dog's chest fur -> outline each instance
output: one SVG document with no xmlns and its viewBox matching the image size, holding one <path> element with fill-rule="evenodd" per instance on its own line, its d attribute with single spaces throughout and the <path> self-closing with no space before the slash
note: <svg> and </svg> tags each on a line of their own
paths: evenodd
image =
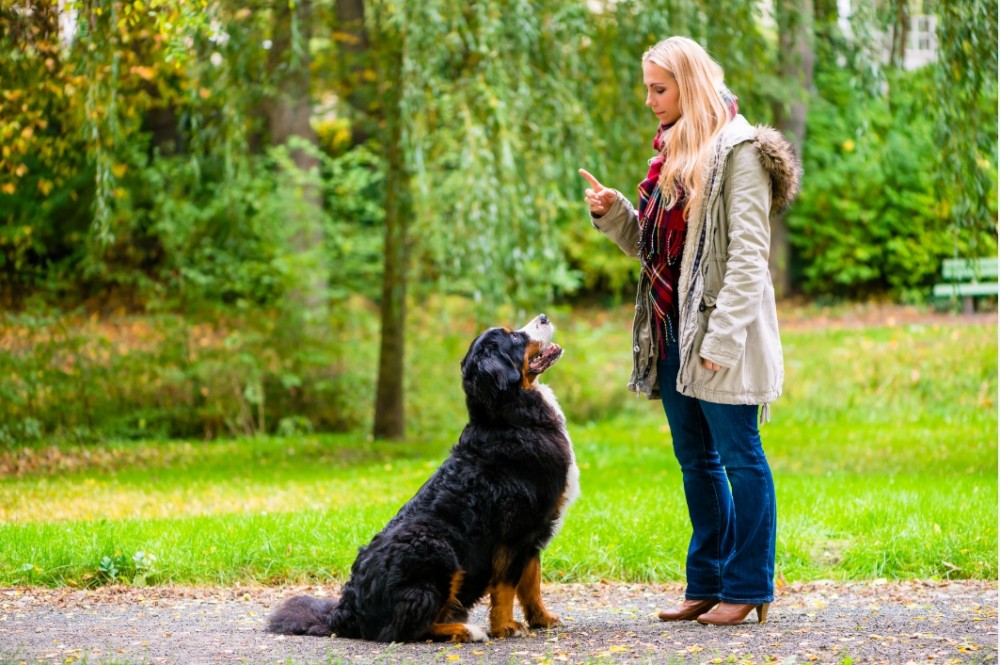
<svg viewBox="0 0 1000 665">
<path fill-rule="evenodd" d="M 554 522 L 552 536 L 556 535 L 562 527 L 566 510 L 578 497 L 580 492 L 579 483 L 579 469 L 576 462 L 572 443 L 567 430 L 565 418 L 560 406 L 551 388 L 544 384 L 536 383 L 536 388 L 542 396 L 544 401 L 560 425 L 562 435 L 568 448 L 569 463 L 567 469 L 565 489 L 557 517 Z"/>
</svg>

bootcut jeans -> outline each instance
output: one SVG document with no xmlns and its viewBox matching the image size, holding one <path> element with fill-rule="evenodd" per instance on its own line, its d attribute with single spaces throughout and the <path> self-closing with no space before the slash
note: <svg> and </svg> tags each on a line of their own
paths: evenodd
<svg viewBox="0 0 1000 665">
<path fill-rule="evenodd" d="M 693 531 L 686 562 L 686 599 L 715 599 L 730 603 L 760 604 L 772 601 L 776 535 L 776 500 L 772 474 L 764 453 L 757 425 L 757 405 L 718 404 L 681 395 L 675 387 L 679 366 L 679 349 L 676 341 L 670 341 L 666 347 L 667 357 L 658 361 L 661 398 L 673 440 L 673 449 L 682 471 L 684 490 Z"/>
</svg>

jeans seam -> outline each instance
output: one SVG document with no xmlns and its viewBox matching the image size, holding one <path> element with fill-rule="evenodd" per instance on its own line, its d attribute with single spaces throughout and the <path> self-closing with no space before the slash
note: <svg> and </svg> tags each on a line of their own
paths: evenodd
<svg viewBox="0 0 1000 665">
<path fill-rule="evenodd" d="M 713 495 L 716 505 L 716 514 L 718 518 L 715 525 L 716 559 L 714 586 L 721 591 L 723 586 L 723 568 L 724 564 L 722 557 L 721 503 L 719 499 L 718 490 L 715 483 L 712 483 Z M 701 435 L 702 449 L 702 458 L 703 462 L 707 462 L 708 456 L 708 451 L 706 450 L 705 425 L 707 425 L 700 403 L 696 406 L 700 415 L 698 422 L 699 431 Z M 711 437 L 711 433 L 709 429 L 709 437 Z"/>
</svg>

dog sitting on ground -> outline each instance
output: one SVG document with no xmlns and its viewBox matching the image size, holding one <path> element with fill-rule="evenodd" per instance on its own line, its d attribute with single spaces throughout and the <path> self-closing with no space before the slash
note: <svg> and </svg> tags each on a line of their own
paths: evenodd
<svg viewBox="0 0 1000 665">
<path fill-rule="evenodd" d="M 551 341 L 554 327 L 543 313 L 519 330 L 491 328 L 474 339 L 461 365 L 469 421 L 447 460 L 358 555 L 338 601 L 302 596 L 292 597 L 269 618 L 268 630 L 275 633 L 346 637 L 387 642 L 432 640 L 483 641 L 488 636 L 480 627 L 467 623 L 469 611 L 483 596 L 489 595 L 489 637 L 525 636 L 528 627 L 550 628 L 560 620 L 546 609 L 540 596 L 540 553 L 561 526 L 566 509 L 577 496 L 579 474 L 562 412 L 550 388 L 535 380 L 561 357 L 562 349 Z M 523 610 L 525 622 L 515 620 L 513 605 L 515 595 Z"/>
</svg>

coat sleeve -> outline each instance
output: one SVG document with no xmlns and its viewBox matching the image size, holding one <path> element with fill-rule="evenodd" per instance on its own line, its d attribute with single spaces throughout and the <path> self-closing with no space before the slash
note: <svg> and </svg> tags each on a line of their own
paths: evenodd
<svg viewBox="0 0 1000 665">
<path fill-rule="evenodd" d="M 770 246 L 770 223 L 771 187 L 769 177 L 759 160 L 757 148 L 748 142 L 733 149 L 731 179 L 728 185 L 724 201 L 729 233 L 726 270 L 699 354 L 705 358 L 726 367 L 733 367 L 743 355 L 747 336 L 747 328 L 758 316 L 766 286 L 770 279 L 768 261 Z"/>
<path fill-rule="evenodd" d="M 616 190 L 617 198 L 606 214 L 599 217 L 591 216 L 592 225 L 614 241 L 625 254 L 634 258 L 638 258 L 639 248 L 639 239 L 638 216 L 633 206 L 624 195 Z"/>
</svg>

